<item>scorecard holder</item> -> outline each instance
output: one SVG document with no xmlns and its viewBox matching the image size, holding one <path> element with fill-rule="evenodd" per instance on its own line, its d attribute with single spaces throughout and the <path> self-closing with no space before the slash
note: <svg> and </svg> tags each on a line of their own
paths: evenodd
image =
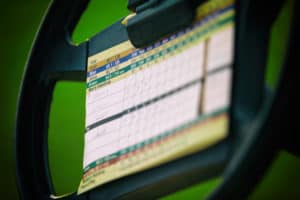
<svg viewBox="0 0 300 200">
<path fill-rule="evenodd" d="M 290 41 L 286 50 L 286 56 L 276 93 L 265 88 L 265 74 L 269 36 L 272 24 L 282 5 L 283 1 L 270 1 L 246 0 L 235 2 L 236 11 L 235 20 L 236 25 L 232 91 L 230 114 L 230 129 L 228 137 L 221 142 L 205 150 L 142 172 L 120 179 L 113 181 L 81 195 L 72 194 L 59 199 L 67 199 L 157 198 L 201 181 L 223 174 L 223 181 L 210 198 L 215 199 L 230 199 L 245 198 L 252 190 L 262 176 L 276 154 L 283 147 L 299 156 L 299 138 L 296 134 L 296 118 L 291 118 L 289 113 L 294 112 L 299 98 L 294 91 L 299 91 L 299 84 L 297 84 L 296 67 L 292 65 L 296 60 L 299 49 L 299 15 L 296 11 L 300 4 L 295 1 L 293 23 L 291 27 Z M 126 29 L 120 21 L 94 37 L 78 46 L 72 44 L 70 36 L 80 16 L 88 4 L 89 0 L 53 0 L 48 10 L 35 41 L 25 70 L 19 98 L 16 126 L 15 151 L 16 161 L 16 174 L 19 191 L 22 199 L 53 199 L 50 194 L 55 194 L 52 184 L 48 161 L 47 145 L 48 119 L 53 90 L 57 81 L 65 80 L 78 81 L 85 81 L 86 73 L 86 61 L 88 56 L 129 39 L 138 47 L 144 46 L 164 36 L 190 24 L 194 15 L 193 7 L 203 1 L 189 0 L 157 1 L 153 0 L 145 1 L 134 0 L 129 2 L 128 7 L 136 12 L 136 17 L 127 20 Z M 161 27 L 155 20 L 167 21 L 174 18 L 173 13 L 167 9 L 178 9 L 176 13 L 183 16 L 182 20 L 169 26 Z M 149 35 L 149 30 L 157 30 L 157 34 Z M 281 140 L 283 133 L 286 140 Z"/>
</svg>

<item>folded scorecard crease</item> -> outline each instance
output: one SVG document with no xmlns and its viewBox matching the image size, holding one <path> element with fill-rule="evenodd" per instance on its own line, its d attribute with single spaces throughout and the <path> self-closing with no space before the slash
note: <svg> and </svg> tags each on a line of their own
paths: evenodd
<svg viewBox="0 0 300 200">
<path fill-rule="evenodd" d="M 228 111 L 230 103 L 231 78 L 233 58 L 234 28 L 234 9 L 233 0 L 224 1 L 210 0 L 198 7 L 196 20 L 190 27 L 168 36 L 147 47 L 138 49 L 134 48 L 130 41 L 126 41 L 96 54 L 88 57 L 86 100 L 86 125 L 83 169 L 84 173 L 78 191 L 78 195 L 105 183 L 179 158 L 206 148 L 218 142 L 226 137 L 228 130 Z"/>
</svg>

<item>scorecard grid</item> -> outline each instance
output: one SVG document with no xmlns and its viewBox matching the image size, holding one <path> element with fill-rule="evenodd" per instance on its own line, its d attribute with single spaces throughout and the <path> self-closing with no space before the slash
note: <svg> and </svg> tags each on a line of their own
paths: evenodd
<svg viewBox="0 0 300 200">
<path fill-rule="evenodd" d="M 191 119 L 195 118 L 199 114 L 210 112 L 217 108 L 222 108 L 228 104 L 229 85 L 221 87 L 216 84 L 221 83 L 229 83 L 230 79 L 230 65 L 220 66 L 216 67 L 210 64 L 210 60 L 215 60 L 211 55 L 211 59 L 207 58 L 208 67 L 202 64 L 206 63 L 201 58 L 197 60 L 197 53 L 205 55 L 204 46 L 206 42 L 209 50 L 210 40 L 205 41 L 205 42 L 178 55 L 177 59 L 182 61 L 182 63 L 173 63 L 168 60 L 161 62 L 153 67 L 142 70 L 134 76 L 130 76 L 124 79 L 114 83 L 108 87 L 104 87 L 90 93 L 87 103 L 89 106 L 87 110 L 87 114 L 91 119 L 87 118 L 87 131 L 90 135 L 86 137 L 87 142 L 94 139 L 98 136 L 100 141 L 93 141 L 88 147 L 87 153 L 90 153 L 94 142 L 98 148 L 95 157 L 105 154 L 113 153 L 113 150 L 104 151 L 100 148 L 104 140 L 109 145 L 108 141 L 118 141 L 111 136 L 122 140 L 127 137 L 135 137 L 122 130 L 129 126 L 127 121 L 130 121 L 132 127 L 127 129 L 138 134 L 135 129 L 137 123 L 146 122 L 151 125 L 151 120 L 155 115 L 150 113 L 165 113 L 160 107 L 169 108 L 165 106 L 156 106 L 158 101 L 171 97 L 177 93 L 184 93 L 175 101 L 176 105 L 167 104 L 174 110 L 184 105 L 182 101 L 190 98 L 195 100 L 195 102 L 185 102 L 193 105 L 189 113 L 194 112 Z M 186 90 L 190 87 L 195 88 L 192 93 L 195 97 L 191 97 L 181 91 Z M 95 160 L 95 158 L 91 158 L 85 154 L 86 165 Z M 220 33 L 220 38 L 225 34 L 230 35 L 230 29 Z M 119 145 L 118 147 L 110 146 L 111 149 L 118 148 L 123 148 L 127 145 Z M 128 145 L 132 145 L 134 140 L 128 138 Z M 100 136 L 106 136 L 110 131 L 109 140 Z M 204 95 L 201 102 L 199 98 L 202 93 Z M 207 72 L 201 71 L 201 68 L 204 69 L 208 68 Z M 175 116 L 175 113 L 171 113 L 169 117 Z M 219 100 L 220 96 L 225 98 L 221 101 Z M 192 64 L 190 60 L 198 61 Z M 218 94 L 222 91 L 224 91 L 224 95 Z M 143 108 L 148 111 L 138 111 Z M 139 115 L 139 121 L 134 117 Z M 226 61 L 230 55 L 224 57 Z M 227 49 L 232 49 L 227 46 L 223 45 Z M 163 118 L 160 121 L 167 123 Z M 160 76 L 163 74 L 169 74 L 166 76 Z M 163 132 L 163 129 L 158 133 L 154 132 L 158 134 Z M 173 123 L 180 124 L 185 122 L 184 120 L 180 123 Z M 221 88 L 220 92 L 215 90 Z M 214 98 L 215 94 L 219 98 Z M 200 105 L 204 107 L 200 110 Z M 94 99 L 92 95 L 97 96 Z M 160 86 L 160 90 L 156 89 Z M 216 43 L 217 46 L 221 43 Z M 204 91 L 207 91 L 205 96 Z M 214 99 L 218 100 L 215 103 Z M 137 114 L 133 112 L 142 113 Z"/>
<path fill-rule="evenodd" d="M 225 137 L 227 129 L 227 113 L 230 97 L 234 25 L 233 27 L 233 6 L 228 6 L 215 12 L 206 18 L 197 22 L 192 26 L 144 49 L 134 49 L 127 41 L 115 48 L 90 58 L 87 79 L 86 115 L 86 124 L 84 158 L 84 175 L 78 193 L 84 192 L 98 185 L 109 181 L 176 158 L 201 149 L 201 137 L 205 146 Z M 212 132 L 212 136 L 207 136 L 206 132 Z"/>
</svg>

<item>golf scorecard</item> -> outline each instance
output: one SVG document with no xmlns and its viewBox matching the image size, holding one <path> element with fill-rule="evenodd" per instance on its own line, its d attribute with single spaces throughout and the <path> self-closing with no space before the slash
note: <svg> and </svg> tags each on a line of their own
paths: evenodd
<svg viewBox="0 0 300 200">
<path fill-rule="evenodd" d="M 86 122 L 83 167 L 83 176 L 78 190 L 79 194 L 111 181 L 169 162 L 202 150 L 224 139 L 228 135 L 230 97 L 232 74 L 234 35 L 234 0 L 210 0 L 198 6 L 195 22 L 188 27 L 173 33 L 150 45 L 143 48 L 135 48 L 129 40 L 116 45 L 90 56 L 87 62 L 86 93 Z"/>
</svg>

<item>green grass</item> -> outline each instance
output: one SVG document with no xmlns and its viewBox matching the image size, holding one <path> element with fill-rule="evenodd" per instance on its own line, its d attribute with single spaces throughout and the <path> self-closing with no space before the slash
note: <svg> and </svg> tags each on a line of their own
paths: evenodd
<svg viewBox="0 0 300 200">
<path fill-rule="evenodd" d="M 2 91 L 0 109 L 1 113 L 0 140 L 0 179 L 0 196 L 9 199 L 17 199 L 17 193 L 14 175 L 13 142 L 14 125 L 18 92 L 24 66 L 37 28 L 49 1 L 45 0 L 36 1 L 32 0 L 24 1 L 10 0 L 0 5 L 0 22 L 1 26 L 0 33 L 1 42 L 0 57 L 2 61 L 0 71 L 1 75 L 0 86 Z M 83 142 L 85 95 L 85 83 L 60 82 L 56 87 L 51 110 L 49 136 L 49 154 L 52 177 L 57 194 L 61 194 L 76 191 L 82 174 Z M 279 155 L 267 174 L 264 180 L 249 199 L 300 199 L 300 192 L 297 188 L 300 184 L 299 178 L 300 160 L 284 152 Z M 93 0 L 82 17 L 73 35 L 74 43 L 80 43 L 129 13 L 126 8 L 126 0 L 103 1 Z M 285 40 L 289 24 L 290 12 L 293 2 L 289 0 L 275 25 L 273 29 L 266 79 L 271 86 L 275 87 L 283 57 Z M 216 179 L 181 190 L 162 199 L 204 199 L 220 182 L 220 178 Z"/>
</svg>

